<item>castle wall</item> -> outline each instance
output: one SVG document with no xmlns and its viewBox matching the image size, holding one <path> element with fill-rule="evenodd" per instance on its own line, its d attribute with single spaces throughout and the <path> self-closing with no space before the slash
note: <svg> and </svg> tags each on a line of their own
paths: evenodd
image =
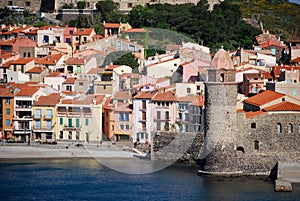
<svg viewBox="0 0 300 201">
<path fill-rule="evenodd" d="M 237 119 L 236 147 L 243 147 L 244 153 L 237 151 L 235 157 L 237 161 L 238 169 L 244 172 L 266 172 L 271 170 L 279 160 L 293 162 L 300 161 L 300 155 L 299 150 L 300 140 L 299 136 L 300 132 L 300 113 L 289 114 L 285 113 L 275 114 L 266 114 L 246 119 L 244 113 L 238 113 Z M 278 124 L 279 122 L 281 125 L 281 132 Z M 255 145 L 255 141 L 257 141 L 258 145 Z"/>
</svg>

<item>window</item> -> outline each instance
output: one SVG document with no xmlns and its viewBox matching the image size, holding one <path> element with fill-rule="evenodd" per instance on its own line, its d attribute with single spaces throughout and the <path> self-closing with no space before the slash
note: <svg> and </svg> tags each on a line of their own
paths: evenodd
<svg viewBox="0 0 300 201">
<path fill-rule="evenodd" d="M 165 118 L 166 120 L 170 119 L 169 115 L 169 111 L 166 111 L 165 114 Z"/>
<path fill-rule="evenodd" d="M 158 120 L 161 119 L 161 112 L 159 111 L 157 111 L 157 118 Z"/>
<path fill-rule="evenodd" d="M 293 133 L 293 126 L 290 122 L 288 128 L 288 133 Z"/>
<path fill-rule="evenodd" d="M 297 96 L 297 90 L 295 88 L 293 91 L 293 96 Z"/>
<path fill-rule="evenodd" d="M 133 6 L 133 4 L 132 3 L 128 3 L 128 8 L 132 8 Z"/>
<path fill-rule="evenodd" d="M 85 125 L 88 126 L 89 124 L 89 119 L 85 119 Z"/>
<path fill-rule="evenodd" d="M 200 86 L 197 86 L 197 91 L 201 90 L 200 89 Z"/>
<path fill-rule="evenodd" d="M 157 122 L 157 131 L 161 131 L 161 122 Z"/>
<path fill-rule="evenodd" d="M 23 58 L 27 57 L 26 56 L 26 52 L 23 53 Z"/>
<path fill-rule="evenodd" d="M 6 99 L 6 104 L 10 104 L 10 99 Z"/>
<path fill-rule="evenodd" d="M 84 42 L 88 41 L 87 40 L 87 37 L 84 37 Z"/>
<path fill-rule="evenodd" d="M 51 109 L 47 109 L 46 112 L 46 118 L 52 118 L 52 110 Z"/>
<path fill-rule="evenodd" d="M 63 118 L 60 118 L 60 125 L 63 125 Z"/>
<path fill-rule="evenodd" d="M 79 82 L 79 86 L 83 86 L 83 82 Z"/>
<path fill-rule="evenodd" d="M 52 121 L 51 120 L 47 120 L 46 123 L 46 127 L 47 129 L 51 129 L 52 127 Z"/>
<path fill-rule="evenodd" d="M 63 131 L 60 131 L 60 133 L 59 138 L 62 139 L 63 139 Z"/>
<path fill-rule="evenodd" d="M 31 6 L 30 1 L 26 1 L 25 4 L 26 7 L 30 7 Z"/>
<path fill-rule="evenodd" d="M 169 122 L 166 122 L 164 128 L 166 131 L 169 131 Z"/>
<path fill-rule="evenodd" d="M 103 89 L 105 90 L 106 89 L 106 85 L 103 85 Z"/>
<path fill-rule="evenodd" d="M 191 92 L 191 88 L 187 88 L 187 93 L 190 94 Z"/>
<path fill-rule="evenodd" d="M 30 52 L 27 53 L 28 57 L 32 57 L 31 56 Z"/>
<path fill-rule="evenodd" d="M 117 41 L 117 50 L 121 51 L 121 41 Z"/>
<path fill-rule="evenodd" d="M 78 130 L 76 133 L 76 140 L 79 140 L 80 134 L 80 132 Z"/>
<path fill-rule="evenodd" d="M 189 114 L 187 113 L 185 113 L 185 121 L 189 121 Z"/>
<path fill-rule="evenodd" d="M 10 120 L 8 119 L 6 119 L 6 126 L 10 126 Z"/>
<path fill-rule="evenodd" d="M 220 77 L 220 82 L 224 82 L 225 77 L 223 72 L 222 74 L 221 72 Z"/>
<path fill-rule="evenodd" d="M 72 131 L 69 131 L 68 138 L 68 139 L 72 139 Z"/>
<path fill-rule="evenodd" d="M 128 124 L 125 126 L 127 131 L 128 129 L 129 131 L 129 125 Z"/>
<path fill-rule="evenodd" d="M 41 118 L 41 109 L 36 109 L 35 112 L 36 112 L 35 117 L 37 118 Z"/>
<path fill-rule="evenodd" d="M 254 148 L 255 150 L 259 150 L 259 141 L 255 140 L 254 143 Z"/>
<path fill-rule="evenodd" d="M 122 130 L 124 130 L 124 125 L 122 123 L 120 126 L 121 131 Z"/>
<path fill-rule="evenodd" d="M 13 4 L 13 1 L 9 1 L 8 4 L 10 6 L 14 5 Z"/>
<path fill-rule="evenodd" d="M 76 119 L 76 128 L 79 128 L 80 126 L 80 119 Z"/>
<path fill-rule="evenodd" d="M 6 115 L 10 115 L 10 109 L 6 109 Z"/>
<path fill-rule="evenodd" d="M 256 127 L 256 123 L 251 123 L 251 128 L 255 129 Z"/>
<path fill-rule="evenodd" d="M 277 123 L 277 133 L 282 133 L 282 124 L 281 123 Z"/>
<path fill-rule="evenodd" d="M 41 121 L 39 120 L 37 120 L 35 126 L 36 124 L 36 128 L 39 129 L 41 128 Z"/>
<path fill-rule="evenodd" d="M 68 127 L 72 127 L 72 119 L 69 118 L 68 121 Z"/>
</svg>

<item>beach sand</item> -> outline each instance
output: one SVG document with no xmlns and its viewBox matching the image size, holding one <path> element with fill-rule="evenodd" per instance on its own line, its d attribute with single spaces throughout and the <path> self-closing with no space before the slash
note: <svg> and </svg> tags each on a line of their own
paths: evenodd
<svg viewBox="0 0 300 201">
<path fill-rule="evenodd" d="M 2 145 L 0 148 L 0 159 L 7 159 L 30 158 L 72 158 L 76 157 L 81 158 L 96 158 L 94 157 L 101 158 L 131 158 L 137 155 L 136 153 L 122 150 L 115 147 L 100 147 L 96 148 L 96 147 L 91 148 L 87 147 L 80 147 L 70 146 L 69 145 L 67 149 L 66 146 L 54 145 L 42 145 L 38 146 L 18 145 Z"/>
</svg>

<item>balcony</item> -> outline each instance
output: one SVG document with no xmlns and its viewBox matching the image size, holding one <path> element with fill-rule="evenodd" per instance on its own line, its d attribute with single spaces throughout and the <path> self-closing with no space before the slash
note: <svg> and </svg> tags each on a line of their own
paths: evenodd
<svg viewBox="0 0 300 201">
<path fill-rule="evenodd" d="M 17 116 L 14 116 L 13 119 L 15 121 L 32 121 L 33 119 L 33 117 L 31 116 L 25 116 L 21 117 Z"/>
<path fill-rule="evenodd" d="M 65 125 L 64 126 L 63 130 L 66 131 L 80 131 L 81 129 L 81 127 L 77 127 L 77 128 L 73 126 L 69 126 Z"/>
<path fill-rule="evenodd" d="M 32 110 L 32 106 L 30 105 L 16 105 L 15 110 L 18 111 L 31 111 Z"/>
<path fill-rule="evenodd" d="M 48 132 L 46 131 L 51 132 L 52 132 L 54 127 L 54 125 L 50 127 L 45 126 L 47 127 L 42 126 L 44 127 L 42 127 L 38 126 L 40 127 L 34 126 L 33 127 L 33 131 L 36 132 Z"/>
<path fill-rule="evenodd" d="M 40 114 L 39 116 L 35 115 L 34 114 L 33 119 L 37 120 L 41 119 L 41 118 Z"/>
</svg>

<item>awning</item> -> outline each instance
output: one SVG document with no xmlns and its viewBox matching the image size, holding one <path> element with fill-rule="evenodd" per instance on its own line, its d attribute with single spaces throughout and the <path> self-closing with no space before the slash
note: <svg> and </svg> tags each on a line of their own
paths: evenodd
<svg viewBox="0 0 300 201">
<path fill-rule="evenodd" d="M 128 135 L 129 137 L 130 134 L 123 132 L 114 132 L 115 135 Z"/>
</svg>

